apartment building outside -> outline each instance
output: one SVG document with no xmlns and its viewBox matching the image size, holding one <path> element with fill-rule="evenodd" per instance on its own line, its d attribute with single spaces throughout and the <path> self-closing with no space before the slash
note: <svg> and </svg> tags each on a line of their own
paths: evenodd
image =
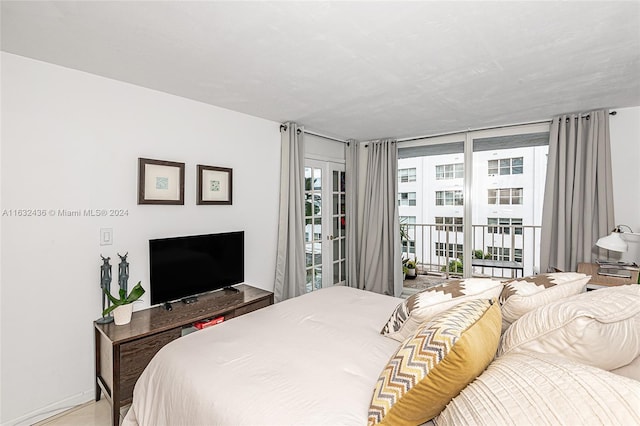
<svg viewBox="0 0 640 426">
<path fill-rule="evenodd" d="M 464 182 L 465 166 L 463 153 L 432 155 L 398 159 L 398 200 L 401 222 L 408 230 L 408 239 L 403 241 L 403 257 L 417 258 L 424 271 L 443 271 L 450 263 L 449 272 L 456 272 L 453 262 L 477 258 L 473 263 L 500 265 L 504 267 L 473 266 L 473 274 L 507 277 L 523 274 L 528 275 L 538 272 L 541 216 L 546 172 L 548 146 L 531 146 L 473 152 L 472 177 L 469 201 L 464 199 L 465 189 Z M 473 236 L 471 250 L 465 250 L 463 228 L 465 203 L 471 203 L 472 209 L 471 220 Z"/>
</svg>

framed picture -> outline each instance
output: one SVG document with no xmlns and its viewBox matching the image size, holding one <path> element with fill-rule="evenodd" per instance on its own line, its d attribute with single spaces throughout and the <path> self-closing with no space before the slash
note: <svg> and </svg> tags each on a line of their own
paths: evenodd
<svg viewBox="0 0 640 426">
<path fill-rule="evenodd" d="M 197 205 L 232 205 L 232 168 L 226 168 L 201 165 L 197 165 Z"/>
<path fill-rule="evenodd" d="M 155 204 L 178 205 L 184 205 L 184 186 L 185 164 L 176 162 L 139 158 L 138 200 L 138 204 Z"/>
</svg>

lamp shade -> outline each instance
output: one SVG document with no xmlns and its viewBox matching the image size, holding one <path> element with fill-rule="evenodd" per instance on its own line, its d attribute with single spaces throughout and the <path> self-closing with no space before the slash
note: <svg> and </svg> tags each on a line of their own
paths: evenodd
<svg viewBox="0 0 640 426">
<path fill-rule="evenodd" d="M 621 232 L 615 230 L 609 235 L 601 238 L 597 240 L 596 245 L 601 248 L 608 250 L 620 252 L 627 252 L 628 248 L 627 242 L 623 240 L 621 236 Z"/>
</svg>

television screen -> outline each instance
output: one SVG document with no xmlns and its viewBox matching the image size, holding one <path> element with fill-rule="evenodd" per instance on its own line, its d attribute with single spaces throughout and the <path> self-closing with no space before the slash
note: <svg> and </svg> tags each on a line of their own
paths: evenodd
<svg viewBox="0 0 640 426">
<path fill-rule="evenodd" d="M 150 301 L 151 305 L 178 300 L 244 282 L 244 231 L 159 239 L 149 240 L 150 268 Z"/>
</svg>

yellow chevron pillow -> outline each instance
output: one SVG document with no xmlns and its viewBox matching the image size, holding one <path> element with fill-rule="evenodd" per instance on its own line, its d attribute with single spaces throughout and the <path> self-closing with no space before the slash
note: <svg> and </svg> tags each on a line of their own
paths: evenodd
<svg viewBox="0 0 640 426">
<path fill-rule="evenodd" d="M 423 423 L 435 417 L 446 405 L 455 396 L 481 373 L 493 359 L 497 349 L 501 328 L 501 316 L 500 307 L 496 300 L 478 299 L 461 303 L 438 315 L 417 329 L 413 336 L 407 338 L 385 367 L 376 384 L 369 410 L 368 425 L 415 425 Z"/>
</svg>

